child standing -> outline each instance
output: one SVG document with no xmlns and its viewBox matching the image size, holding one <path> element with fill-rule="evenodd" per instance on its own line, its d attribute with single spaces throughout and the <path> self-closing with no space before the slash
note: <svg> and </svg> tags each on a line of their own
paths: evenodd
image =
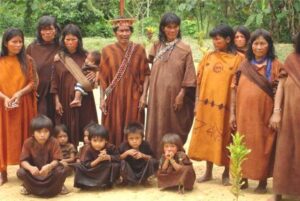
<svg viewBox="0 0 300 201">
<path fill-rule="evenodd" d="M 178 134 L 166 134 L 162 139 L 163 154 L 160 161 L 160 165 L 157 176 L 158 180 L 158 187 L 162 189 L 173 187 L 178 187 L 178 193 L 184 193 L 184 190 L 192 190 L 195 180 L 196 176 L 193 168 L 192 163 L 184 151 L 181 139 Z"/>
<path fill-rule="evenodd" d="M 118 151 L 113 144 L 108 143 L 108 131 L 102 126 L 98 124 L 94 124 L 88 128 L 90 144 L 86 150 L 81 160 L 80 164 L 74 164 L 76 170 L 75 175 L 74 182 L 74 186 L 80 188 L 88 188 L 99 187 L 104 188 L 111 187 L 115 181 L 119 177 L 120 165 L 120 156 Z"/>
<path fill-rule="evenodd" d="M 60 149 L 59 144 L 55 138 L 51 136 L 53 126 L 51 120 L 47 117 L 43 115 L 36 116 L 38 117 L 33 118 L 30 125 L 30 129 L 33 136 L 25 140 L 22 150 L 20 158 L 20 168 L 17 172 L 17 176 L 23 181 L 23 187 L 21 193 L 26 195 L 29 194 L 33 194 L 39 196 L 51 197 L 57 195 L 58 193 L 65 194 L 69 192 L 64 185 L 66 177 L 66 172 L 64 166 L 60 165 L 58 161 L 62 159 L 62 154 Z"/>
<path fill-rule="evenodd" d="M 156 172 L 158 163 L 155 158 L 153 158 L 154 154 L 148 142 L 143 140 L 144 134 L 144 130 L 143 126 L 139 123 L 131 123 L 124 129 L 125 137 L 126 141 L 121 144 L 119 148 L 121 161 L 121 175 L 124 184 L 143 184 L 147 182 L 148 177 L 152 175 Z"/>
<path fill-rule="evenodd" d="M 63 159 L 59 162 L 62 163 L 66 168 L 69 176 L 70 173 L 71 175 L 71 170 L 69 166 L 68 168 L 68 164 L 71 163 L 75 162 L 76 150 L 73 144 L 68 142 L 68 140 L 67 127 L 63 124 L 59 124 L 61 125 L 56 125 L 54 128 L 54 135 L 59 143 L 61 151 L 62 151 Z"/>
<path fill-rule="evenodd" d="M 85 62 L 82 68 L 82 71 L 84 75 L 86 75 L 90 72 L 94 72 L 96 73 L 96 81 L 91 83 L 93 87 L 96 87 L 97 85 L 98 75 L 97 71 L 98 71 L 101 58 L 101 54 L 97 51 L 93 51 L 93 52 L 88 53 L 87 58 L 86 56 Z M 87 93 L 84 89 L 80 83 L 76 83 L 75 88 L 75 95 L 74 100 L 70 103 L 70 107 L 81 107 L 82 95 L 87 95 Z"/>
</svg>

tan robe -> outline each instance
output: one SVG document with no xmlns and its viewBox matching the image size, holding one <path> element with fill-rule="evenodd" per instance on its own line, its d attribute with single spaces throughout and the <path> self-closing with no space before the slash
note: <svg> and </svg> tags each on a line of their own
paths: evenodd
<svg viewBox="0 0 300 201">
<path fill-rule="evenodd" d="M 179 135 L 184 143 L 185 143 L 193 122 L 194 96 L 196 81 L 196 75 L 191 51 L 190 47 L 181 41 L 179 41 L 173 50 L 165 53 L 163 57 L 155 62 L 152 67 L 151 71 L 149 96 L 146 134 L 146 138 L 155 152 L 156 158 L 161 155 L 160 143 L 163 136 L 167 133 L 175 133 Z M 175 111 L 174 106 L 175 100 L 181 88 L 186 88 L 186 93 L 183 105 L 180 111 Z M 156 43 L 152 48 L 149 57 L 152 58 L 156 55 L 161 43 Z"/>
<path fill-rule="evenodd" d="M 237 131 L 245 137 L 244 141 L 247 147 L 251 151 L 242 165 L 242 173 L 245 178 L 257 180 L 264 180 L 271 176 L 274 162 L 274 148 L 276 136 L 276 132 L 272 129 L 268 127 L 270 118 L 273 111 L 273 97 L 271 97 L 265 92 L 255 83 L 242 73 L 239 79 L 237 89 L 236 115 L 237 123 Z M 278 83 L 279 69 L 283 66 L 276 58 L 272 63 L 271 83 L 270 84 L 274 86 Z M 260 75 L 265 76 L 266 65 L 256 69 Z M 247 67 L 251 67 L 249 62 L 245 60 L 242 65 L 247 65 Z"/>
<path fill-rule="evenodd" d="M 123 130 L 126 125 L 131 122 L 137 122 L 144 123 L 144 110 L 140 110 L 138 109 L 140 98 L 143 92 L 143 85 L 146 76 L 150 75 L 150 70 L 148 66 L 148 62 L 144 48 L 141 45 L 135 44 L 136 46 L 130 60 L 129 65 L 124 75 L 112 92 L 106 101 L 108 113 L 107 115 L 102 115 L 102 123 L 109 132 L 109 140 L 113 145 L 119 146 L 123 142 L 124 136 Z M 101 87 L 105 90 L 112 81 L 120 66 L 123 58 L 125 56 L 125 52 L 118 43 L 107 46 L 103 48 L 101 56 L 100 73 L 100 81 Z"/>
<path fill-rule="evenodd" d="M 232 78 L 244 56 L 238 54 L 230 54 L 222 52 L 210 52 L 203 58 L 198 67 L 198 75 L 197 82 L 199 93 L 199 100 L 196 106 L 196 113 L 194 125 L 188 154 L 192 160 L 204 160 L 212 162 L 218 165 L 222 165 L 229 166 L 229 152 L 226 147 L 229 145 L 231 139 L 229 123 L 230 95 Z"/>
<path fill-rule="evenodd" d="M 273 189 L 276 194 L 284 194 L 300 196 L 300 114 L 300 67 L 300 55 L 293 53 L 287 57 L 284 66 L 285 71 L 282 72 L 283 76 L 285 73 L 286 80 L 284 84 L 284 98 L 282 115 L 282 122 L 281 129 L 278 135 L 277 141 L 275 162 L 273 178 Z"/>
</svg>

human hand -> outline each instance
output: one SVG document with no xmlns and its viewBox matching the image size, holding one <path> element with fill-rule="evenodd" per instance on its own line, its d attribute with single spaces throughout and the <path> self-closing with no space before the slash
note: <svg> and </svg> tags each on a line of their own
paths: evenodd
<svg viewBox="0 0 300 201">
<path fill-rule="evenodd" d="M 231 129 L 234 131 L 235 131 L 237 127 L 236 122 L 236 117 L 233 113 L 232 115 L 231 113 L 229 121 Z"/>
<path fill-rule="evenodd" d="M 144 157 L 144 154 L 138 151 L 137 151 L 135 155 L 134 156 L 135 159 L 140 159 Z"/>
<path fill-rule="evenodd" d="M 183 93 L 180 93 L 176 96 L 175 101 L 175 102 L 173 106 L 174 107 L 174 111 L 180 111 L 183 105 L 184 96 Z"/>
<path fill-rule="evenodd" d="M 40 177 L 41 176 L 45 176 L 44 177 L 48 175 L 51 170 L 52 169 L 50 164 L 47 164 L 43 166 L 39 172 Z"/>
<path fill-rule="evenodd" d="M 134 157 L 136 156 L 134 155 L 136 155 L 138 151 L 134 149 L 129 149 L 131 150 L 127 150 L 126 153 L 127 157 L 128 155 Z"/>
<path fill-rule="evenodd" d="M 108 111 L 107 113 L 107 105 L 105 100 L 103 99 L 101 100 L 100 101 L 100 109 L 104 115 L 107 115 Z"/>
<path fill-rule="evenodd" d="M 280 111 L 276 112 L 273 112 L 273 113 L 269 121 L 269 127 L 275 130 L 278 130 L 280 127 L 281 119 L 281 115 Z"/>
<path fill-rule="evenodd" d="M 89 71 L 87 75 L 86 74 L 86 78 L 92 83 L 95 83 L 96 81 L 96 73 L 92 71 Z"/>
<path fill-rule="evenodd" d="M 55 105 L 55 109 L 57 114 L 61 116 L 63 115 L 63 108 L 61 103 L 60 102 L 56 102 Z"/>
<path fill-rule="evenodd" d="M 142 96 L 140 97 L 139 104 L 138 108 L 139 106 L 139 110 L 143 110 L 147 105 L 147 99 L 146 95 L 142 94 Z"/>
<path fill-rule="evenodd" d="M 30 173 L 34 176 L 38 176 L 39 174 L 39 170 L 36 166 L 32 166 L 29 170 Z"/>
<path fill-rule="evenodd" d="M 20 92 L 16 92 L 16 94 L 15 92 L 11 98 L 10 97 L 9 104 L 8 102 L 10 108 L 14 108 L 19 107 L 20 101 L 21 96 L 22 96 Z"/>
</svg>

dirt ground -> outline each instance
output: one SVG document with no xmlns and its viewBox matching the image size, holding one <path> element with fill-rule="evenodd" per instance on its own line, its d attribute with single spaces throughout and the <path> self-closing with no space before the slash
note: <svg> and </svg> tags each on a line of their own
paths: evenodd
<svg viewBox="0 0 300 201">
<path fill-rule="evenodd" d="M 82 191 L 79 189 L 73 187 L 73 176 L 68 177 L 65 184 L 70 191 L 70 193 L 66 195 L 60 195 L 48 200 L 67 201 L 82 201 L 87 198 L 90 201 L 98 200 L 113 201 L 168 201 L 232 201 L 236 200 L 230 191 L 230 186 L 225 187 L 221 183 L 221 177 L 223 169 L 224 168 L 215 166 L 213 171 L 214 177 L 211 181 L 204 183 L 195 183 L 193 190 L 182 195 L 177 194 L 176 190 L 170 191 L 161 191 L 157 188 L 157 184 L 155 179 L 151 182 L 151 186 L 147 187 L 122 187 L 116 186 L 112 189 L 108 190 L 90 191 Z M 43 199 L 31 195 L 27 196 L 24 196 L 19 193 L 21 188 L 21 181 L 16 177 L 16 173 L 18 166 L 8 166 L 8 176 L 9 182 L 0 187 L 0 201 L 34 201 Z M 257 181 L 249 181 L 250 188 L 244 192 L 244 195 L 240 197 L 239 201 L 265 201 L 272 196 L 272 181 L 270 178 L 268 188 L 268 193 L 263 195 L 255 194 L 253 191 L 257 184 Z M 197 176 L 198 177 L 204 173 L 205 167 L 205 162 L 198 162 L 194 161 L 194 166 Z M 99 102 L 99 94 L 97 89 L 94 92 L 99 118 L 100 117 Z M 286 199 L 284 201 L 300 201 L 300 199 L 292 198 Z M 187 148 L 189 141 L 189 139 L 184 147 Z"/>
</svg>

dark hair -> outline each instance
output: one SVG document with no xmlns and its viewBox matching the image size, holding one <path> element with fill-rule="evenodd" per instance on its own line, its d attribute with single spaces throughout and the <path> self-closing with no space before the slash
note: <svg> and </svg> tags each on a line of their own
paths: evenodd
<svg viewBox="0 0 300 201">
<path fill-rule="evenodd" d="M 230 38 L 230 42 L 227 49 L 228 49 L 229 52 L 235 53 L 236 51 L 236 49 L 234 43 L 234 39 L 235 35 L 233 30 L 229 25 L 225 24 L 221 24 L 217 26 L 212 30 L 210 31 L 209 36 L 212 38 L 218 36 L 220 36 L 225 39 L 228 37 Z"/>
<path fill-rule="evenodd" d="M 115 26 L 114 28 L 113 26 L 113 31 L 115 34 L 118 30 L 119 26 Z M 132 26 L 128 26 L 130 30 L 131 34 L 132 33 L 134 32 L 134 28 Z"/>
<path fill-rule="evenodd" d="M 40 18 L 37 25 L 36 37 L 36 41 L 41 44 L 45 42 L 44 41 L 41 35 L 41 30 L 47 27 L 54 26 L 54 27 L 56 30 L 56 34 L 54 39 L 54 43 L 58 45 L 59 44 L 59 40 L 61 32 L 61 29 L 54 16 L 45 15 Z"/>
<path fill-rule="evenodd" d="M 94 124 L 92 125 L 87 129 L 89 133 L 89 136 L 88 137 L 90 141 L 92 138 L 99 137 L 103 138 L 107 140 L 109 139 L 109 134 L 106 128 L 101 125 L 97 124 Z"/>
<path fill-rule="evenodd" d="M 101 59 L 101 55 L 99 51 L 93 51 L 89 53 L 89 55 L 90 53 L 92 57 L 95 64 L 95 65 L 99 66 Z"/>
<path fill-rule="evenodd" d="M 35 117 L 31 120 L 30 127 L 30 131 L 32 135 L 35 131 L 40 130 L 44 128 L 48 129 L 50 131 L 50 135 L 52 134 L 53 130 L 53 124 L 51 120 L 51 119 L 44 115 L 39 115 Z"/>
<path fill-rule="evenodd" d="M 184 151 L 183 146 L 182 140 L 181 139 L 179 135 L 177 134 L 171 133 L 167 133 L 169 134 L 165 134 L 162 139 L 162 146 L 163 148 L 164 144 L 175 144 L 177 147 L 178 151 Z"/>
<path fill-rule="evenodd" d="M 293 41 L 295 52 L 298 54 L 300 54 L 300 32 L 294 37 Z"/>
<path fill-rule="evenodd" d="M 74 24 L 67 24 L 62 31 L 61 44 L 61 49 L 64 53 L 69 54 L 69 53 L 65 45 L 64 41 L 66 36 L 70 34 L 76 36 L 78 40 L 78 46 L 76 52 L 77 53 L 84 55 L 86 54 L 86 52 L 83 47 L 83 43 L 81 31 L 80 31 L 79 27 Z"/>
<path fill-rule="evenodd" d="M 236 33 L 239 32 L 243 35 L 244 35 L 244 36 L 246 40 L 246 43 L 247 45 L 250 38 L 250 32 L 247 27 L 243 26 L 237 26 L 234 30 L 234 35 L 238 34 Z"/>
<path fill-rule="evenodd" d="M 88 130 L 89 127 L 95 124 L 97 124 L 93 121 L 89 122 L 83 129 L 83 131 L 84 131 Z"/>
<path fill-rule="evenodd" d="M 9 55 L 9 51 L 6 45 L 11 39 L 17 36 L 21 37 L 21 38 L 23 42 L 23 46 L 20 51 L 17 55 L 17 57 L 20 63 L 23 74 L 27 77 L 28 73 L 28 67 L 26 55 L 25 51 L 24 36 L 23 32 L 20 29 L 16 28 L 8 28 L 4 33 L 2 39 L 2 43 L 1 52 L 0 56 L 7 56 Z"/>
<path fill-rule="evenodd" d="M 54 135 L 56 138 L 58 134 L 62 131 L 66 133 L 68 136 L 68 131 L 66 125 L 62 124 L 58 124 L 60 125 L 56 125 L 54 128 Z"/>
<path fill-rule="evenodd" d="M 252 49 L 252 45 L 257 38 L 261 36 L 267 41 L 268 45 L 268 51 L 266 56 L 272 60 L 273 60 L 276 58 L 274 45 L 273 42 L 271 35 L 267 30 L 263 29 L 256 29 L 251 35 L 246 54 L 246 58 L 250 61 L 253 59 L 255 59 L 255 56 Z"/>
<path fill-rule="evenodd" d="M 144 135 L 144 127 L 141 123 L 135 122 L 131 122 L 133 123 L 129 123 L 124 129 L 125 140 L 126 138 L 127 140 L 128 134 L 133 133 L 139 133 L 142 137 L 143 139 Z"/>
<path fill-rule="evenodd" d="M 165 13 L 162 17 L 160 22 L 159 29 L 159 41 L 161 42 L 165 42 L 167 39 L 165 33 L 164 34 L 164 29 L 167 25 L 171 24 L 175 24 L 179 26 L 179 30 L 177 36 L 177 38 L 181 39 L 181 32 L 180 28 L 181 20 L 176 14 L 172 13 Z"/>
</svg>

